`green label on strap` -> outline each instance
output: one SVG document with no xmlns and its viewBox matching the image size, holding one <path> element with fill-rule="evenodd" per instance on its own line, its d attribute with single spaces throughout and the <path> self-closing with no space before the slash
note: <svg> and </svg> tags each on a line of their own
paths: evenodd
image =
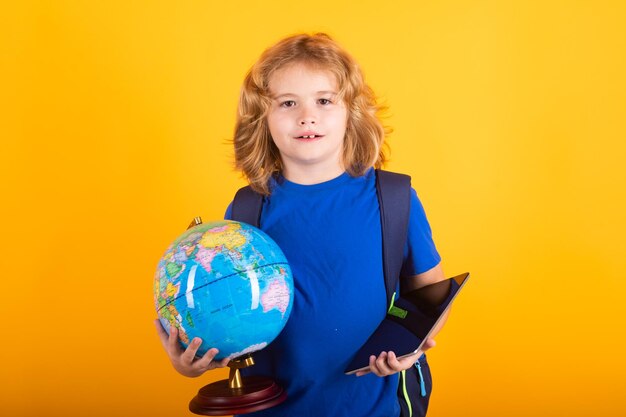
<svg viewBox="0 0 626 417">
<path fill-rule="evenodd" d="M 407 311 L 402 309 L 395 306 L 391 306 L 389 310 L 388 309 L 388 314 L 404 319 L 407 315 Z"/>
</svg>

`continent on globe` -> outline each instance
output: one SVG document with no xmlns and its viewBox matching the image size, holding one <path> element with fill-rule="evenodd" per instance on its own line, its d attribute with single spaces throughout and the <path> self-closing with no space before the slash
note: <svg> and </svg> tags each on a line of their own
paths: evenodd
<svg viewBox="0 0 626 417">
<path fill-rule="evenodd" d="M 243 234 L 239 233 L 239 228 L 226 225 L 222 227 L 216 227 L 206 232 L 200 241 L 200 243 L 203 247 L 210 248 L 218 246 L 226 249 L 232 251 L 246 244 L 246 238 Z M 223 233 L 225 232 L 231 232 L 229 233 Z"/>
<path fill-rule="evenodd" d="M 234 358 L 258 351 L 266 347 L 267 343 L 266 344 L 265 342 L 254 345 L 248 347 L 242 351 L 239 352 L 235 352 L 230 355 L 228 355 L 232 358 Z"/>
<path fill-rule="evenodd" d="M 290 296 L 290 290 L 284 280 L 279 278 L 275 280 L 271 281 L 264 293 L 261 296 L 261 302 L 264 312 L 268 312 L 272 309 L 277 309 L 284 315 L 289 306 Z"/>
</svg>

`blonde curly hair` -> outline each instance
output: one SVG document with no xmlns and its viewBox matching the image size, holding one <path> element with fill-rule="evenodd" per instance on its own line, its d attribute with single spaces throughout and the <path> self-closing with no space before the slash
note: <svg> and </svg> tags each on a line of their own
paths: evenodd
<svg viewBox="0 0 626 417">
<path fill-rule="evenodd" d="M 384 140 L 389 131 L 381 122 L 381 113 L 386 109 L 378 104 L 372 89 L 366 84 L 360 68 L 356 61 L 329 36 L 323 33 L 301 34 L 290 36 L 265 50 L 246 75 L 241 90 L 234 136 L 235 166 L 241 171 L 255 191 L 265 195 L 270 194 L 269 180 L 272 175 L 282 170 L 282 162 L 279 151 L 272 139 L 268 125 L 267 116 L 271 102 L 268 84 L 273 73 L 289 64 L 302 63 L 316 69 L 327 70 L 335 76 L 339 89 L 338 96 L 344 103 L 347 109 L 348 116 L 342 154 L 342 161 L 345 169 L 352 176 L 361 176 L 372 166 L 380 169 L 386 160 Z"/>
</svg>

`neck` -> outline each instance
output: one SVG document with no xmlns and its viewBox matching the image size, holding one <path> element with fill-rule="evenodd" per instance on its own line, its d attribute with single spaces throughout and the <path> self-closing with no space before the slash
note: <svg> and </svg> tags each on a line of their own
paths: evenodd
<svg viewBox="0 0 626 417">
<path fill-rule="evenodd" d="M 289 164 L 285 164 L 282 174 L 288 181 L 298 184 L 305 185 L 313 185 L 331 180 L 343 174 L 344 170 L 343 166 L 336 164 L 325 166 L 314 165 L 308 166 L 289 166 Z"/>
</svg>

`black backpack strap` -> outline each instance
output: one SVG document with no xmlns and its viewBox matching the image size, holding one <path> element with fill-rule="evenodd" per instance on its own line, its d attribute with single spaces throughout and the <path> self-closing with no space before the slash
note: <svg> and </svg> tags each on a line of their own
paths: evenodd
<svg viewBox="0 0 626 417">
<path fill-rule="evenodd" d="M 380 209 L 382 233 L 383 264 L 388 306 L 393 305 L 393 296 L 397 289 L 403 263 L 404 247 L 407 239 L 410 211 L 410 201 L 411 185 L 409 176 L 385 171 L 376 170 L 376 186 Z M 417 364 L 402 372 L 398 387 L 397 394 L 401 410 L 400 417 L 424 417 L 428 406 L 432 383 L 421 376 L 424 372 L 430 378 L 430 372 L 424 356 L 419 373 L 419 379 Z"/>
<path fill-rule="evenodd" d="M 232 219 L 236 221 L 244 222 L 256 227 L 259 227 L 260 223 L 260 218 L 263 201 L 263 196 L 255 191 L 249 186 L 245 186 L 237 191 L 232 204 Z"/>
<path fill-rule="evenodd" d="M 383 266 L 388 305 L 391 305 L 393 295 L 396 291 L 403 263 L 404 247 L 407 239 L 410 208 L 410 200 L 411 180 L 410 176 L 376 169 L 376 185 L 380 211 L 382 234 Z"/>
</svg>

